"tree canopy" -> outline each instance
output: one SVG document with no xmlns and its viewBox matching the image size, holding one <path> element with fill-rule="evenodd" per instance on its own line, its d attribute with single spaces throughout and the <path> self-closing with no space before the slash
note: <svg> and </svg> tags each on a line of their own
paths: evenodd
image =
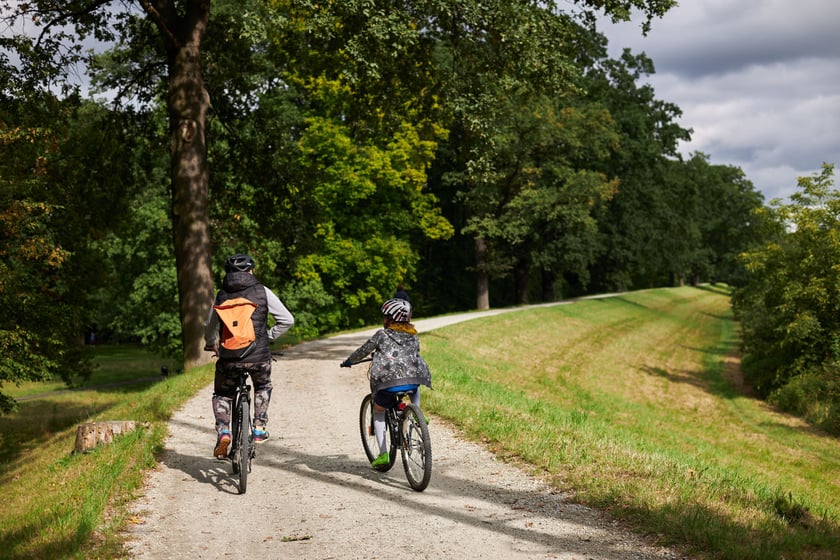
<svg viewBox="0 0 840 560">
<path fill-rule="evenodd" d="M 157 351 L 179 356 L 187 367 L 200 363 L 203 322 L 227 254 L 246 251 L 256 257 L 258 278 L 276 290 L 295 315 L 298 335 L 311 336 L 375 322 L 379 305 L 401 282 L 411 290 L 416 315 L 554 299 L 593 291 L 657 286 L 684 280 L 745 282 L 748 276 L 737 257 L 765 233 L 750 218 L 763 202 L 739 168 L 713 165 L 704 153 L 683 160 L 676 147 L 692 133 L 675 123 L 681 111 L 640 81 L 655 70 L 643 53 L 611 60 L 595 24 L 598 12 L 622 20 L 638 9 L 651 22 L 674 4 L 672 0 L 588 0 L 575 3 L 461 0 L 312 2 L 308 0 L 135 0 L 81 0 L 73 2 L 4 2 L 0 94 L 2 273 L 0 299 L 17 311 L 2 323 L 4 351 L 0 383 L 85 373 L 84 335 L 94 329 L 106 341 L 138 340 Z"/>
</svg>

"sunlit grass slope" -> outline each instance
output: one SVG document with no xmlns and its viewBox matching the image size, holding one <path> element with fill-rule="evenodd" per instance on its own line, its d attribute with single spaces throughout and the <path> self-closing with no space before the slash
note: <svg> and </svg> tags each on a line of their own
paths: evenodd
<svg viewBox="0 0 840 560">
<path fill-rule="evenodd" d="M 433 367 L 435 390 L 426 392 L 424 408 L 453 422 L 468 435 L 507 457 L 523 462 L 561 488 L 573 490 L 580 501 L 603 508 L 665 542 L 685 545 L 692 553 L 712 558 L 840 558 L 840 443 L 744 394 L 737 371 L 737 325 L 732 319 L 728 291 L 712 287 L 683 288 L 646 291 L 509 313 L 463 323 L 422 335 L 422 352 Z"/>
</svg>

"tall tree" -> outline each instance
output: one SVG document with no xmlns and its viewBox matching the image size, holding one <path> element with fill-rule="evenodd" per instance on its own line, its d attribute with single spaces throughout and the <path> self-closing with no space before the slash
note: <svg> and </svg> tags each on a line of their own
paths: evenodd
<svg viewBox="0 0 840 560">
<path fill-rule="evenodd" d="M 532 269 L 536 269 L 545 283 L 541 295 L 554 299 L 556 280 L 567 274 L 585 278 L 594 252 L 596 229 L 591 209 L 614 193 L 615 183 L 603 174 L 588 167 L 588 163 L 600 159 L 617 146 L 617 137 L 608 113 L 600 106 L 567 107 L 544 96 L 538 103 L 518 99 L 510 103 L 511 110 L 499 124 L 506 123 L 503 135 L 496 138 L 497 154 L 494 166 L 504 177 L 490 194 L 497 203 L 496 209 L 479 219 L 474 218 L 463 231 L 478 232 L 490 243 L 499 278 L 504 272 L 512 272 L 516 292 L 515 303 L 528 304 Z"/>
<path fill-rule="evenodd" d="M 456 158 L 444 178 L 457 192 L 468 212 L 465 233 L 473 237 L 474 249 L 473 269 L 476 276 L 476 308 L 485 309 L 490 305 L 490 279 L 507 273 L 510 269 L 506 253 L 493 242 L 493 225 L 512 195 L 509 170 L 516 168 L 516 162 L 510 160 L 497 164 L 511 139 L 507 134 L 517 115 L 508 110 L 514 105 L 507 100 L 528 101 L 547 96 L 559 96 L 570 90 L 575 70 L 570 61 L 574 34 L 568 17 L 553 13 L 550 9 L 527 2 L 498 2 L 483 10 L 453 10 L 444 15 L 440 25 L 441 81 L 445 89 L 444 99 L 458 134 L 452 137 L 459 145 L 451 152 Z"/>
<path fill-rule="evenodd" d="M 745 273 L 737 255 L 754 248 L 762 239 L 755 212 L 763 206 L 763 197 L 744 176 L 743 172 L 737 167 L 710 164 L 708 155 L 696 153 L 686 161 L 680 160 L 669 161 L 664 184 L 673 219 L 661 226 L 664 252 L 667 256 L 665 263 L 674 278 L 685 280 L 695 285 L 702 281 L 724 281 L 734 284 L 744 281 Z"/>
<path fill-rule="evenodd" d="M 682 111 L 674 104 L 658 99 L 652 86 L 641 82 L 643 78 L 655 72 L 653 62 L 644 54 L 634 55 L 626 49 L 618 59 L 611 59 L 592 48 L 583 84 L 588 102 L 601 104 L 609 110 L 620 136 L 618 149 L 594 164 L 606 174 L 619 180 L 616 195 L 595 210 L 600 234 L 599 258 L 592 268 L 593 288 L 601 291 L 620 290 L 666 284 L 671 269 L 666 261 L 670 253 L 664 249 L 666 243 L 674 243 L 684 238 L 672 229 L 682 222 L 672 203 L 679 202 L 679 194 L 672 193 L 666 178 L 669 168 L 668 162 L 678 157 L 678 141 L 689 139 L 691 131 L 678 125 L 676 121 Z"/>
<path fill-rule="evenodd" d="M 800 414 L 836 434 L 840 434 L 840 320 L 837 311 L 840 306 L 840 216 L 840 192 L 833 188 L 834 165 L 824 164 L 821 172 L 799 179 L 799 189 L 786 204 L 778 199 L 756 213 L 755 218 L 767 228 L 766 243 L 744 253 L 743 258 L 750 273 L 749 280 L 737 290 L 733 298 L 734 310 L 742 325 L 745 377 L 759 392 L 789 412 Z"/>
<path fill-rule="evenodd" d="M 167 106 L 169 114 L 173 229 L 185 369 L 204 362 L 208 359 L 202 351 L 204 326 L 208 304 L 212 301 L 214 284 L 210 263 L 210 240 L 208 206 L 208 191 L 209 173 L 207 161 L 206 126 L 210 100 L 202 78 L 201 45 L 210 17 L 210 0 L 186 0 L 180 14 L 174 0 L 147 1 L 141 0 L 140 4 L 158 28 L 167 53 L 168 84 Z"/>
<path fill-rule="evenodd" d="M 185 368 L 207 360 L 201 344 L 205 311 L 213 293 L 213 280 L 210 267 L 210 245 L 208 207 L 208 180 L 206 122 L 210 101 L 202 79 L 201 45 L 210 17 L 211 0 L 139 0 L 127 3 L 113 0 L 93 0 L 59 3 L 38 0 L 31 2 L 4 2 L 2 17 L 9 29 L 22 29 L 26 31 L 3 37 L 3 45 L 20 57 L 19 82 L 41 91 L 59 86 L 65 90 L 80 89 L 69 77 L 76 66 L 90 61 L 91 53 L 83 48 L 84 41 L 91 39 L 108 43 L 118 41 L 126 43 L 147 38 L 147 30 L 138 19 L 141 13 L 156 27 L 165 54 L 171 166 L 172 214 Z M 136 61 L 136 67 L 147 70 L 155 65 Z M 130 81 L 140 84 L 143 76 L 131 76 Z"/>
<path fill-rule="evenodd" d="M 462 3 L 455 9 L 443 10 L 435 20 L 440 40 L 441 81 L 444 101 L 452 117 L 453 140 L 458 142 L 457 149 L 448 150 L 455 158 L 444 178 L 457 192 L 468 212 L 468 231 L 474 240 L 474 270 L 476 274 L 476 307 L 489 307 L 489 279 L 506 271 L 499 267 L 499 254 L 481 226 L 495 221 L 505 188 L 506 174 L 498 168 L 500 143 L 507 125 L 503 109 L 507 99 L 532 100 L 545 96 L 559 100 L 579 91 L 580 52 L 590 49 L 593 43 L 595 11 L 602 10 L 615 19 L 627 19 L 631 8 L 642 10 L 650 19 L 665 13 L 675 2 L 667 1 L 580 1 L 574 10 L 559 2 L 500 1 L 480 4 Z"/>
</svg>

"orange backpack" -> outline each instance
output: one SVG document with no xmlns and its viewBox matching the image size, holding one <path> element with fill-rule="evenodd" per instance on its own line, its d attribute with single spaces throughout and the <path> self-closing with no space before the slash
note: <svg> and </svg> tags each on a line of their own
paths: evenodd
<svg viewBox="0 0 840 560">
<path fill-rule="evenodd" d="M 256 348 L 256 337 L 251 316 L 258 306 L 246 298 L 241 297 L 228 300 L 214 307 L 217 314 L 222 324 L 219 357 L 225 359 L 243 359 Z"/>
</svg>

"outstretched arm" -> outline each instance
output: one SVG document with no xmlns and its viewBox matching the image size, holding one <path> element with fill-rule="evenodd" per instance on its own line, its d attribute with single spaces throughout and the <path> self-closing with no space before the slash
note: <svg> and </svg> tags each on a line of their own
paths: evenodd
<svg viewBox="0 0 840 560">
<path fill-rule="evenodd" d="M 341 365 L 341 367 L 349 367 L 353 364 L 359 363 L 361 361 L 370 354 L 377 348 L 379 337 L 382 335 L 383 331 L 379 330 L 367 341 L 352 353 Z"/>
</svg>

